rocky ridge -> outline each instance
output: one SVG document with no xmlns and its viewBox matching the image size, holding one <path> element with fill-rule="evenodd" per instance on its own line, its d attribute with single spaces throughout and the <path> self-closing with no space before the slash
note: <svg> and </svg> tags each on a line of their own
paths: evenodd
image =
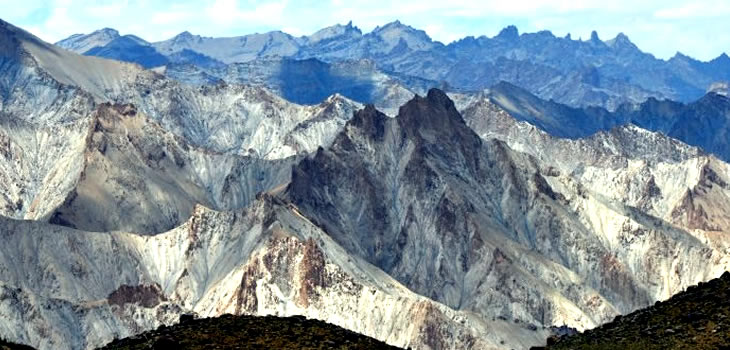
<svg viewBox="0 0 730 350">
<path fill-rule="evenodd" d="M 318 349 L 400 349 L 376 340 L 321 321 L 311 320 L 301 317 L 282 318 L 270 316 L 263 317 L 247 316 L 234 316 L 229 314 L 216 318 L 188 320 L 171 327 L 161 327 L 154 331 L 144 333 L 135 337 L 114 341 L 101 349 L 157 349 L 175 347 L 194 350 L 214 347 L 235 348 Z"/>
</svg>

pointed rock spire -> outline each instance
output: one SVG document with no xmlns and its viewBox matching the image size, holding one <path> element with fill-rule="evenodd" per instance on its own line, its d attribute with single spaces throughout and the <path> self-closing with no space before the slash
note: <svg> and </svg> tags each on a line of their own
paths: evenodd
<svg viewBox="0 0 730 350">
<path fill-rule="evenodd" d="M 591 33 L 590 41 L 595 43 L 597 42 L 601 42 L 601 41 L 597 33 L 597 31 L 593 30 Z"/>
<path fill-rule="evenodd" d="M 509 25 L 500 31 L 496 38 L 507 40 L 517 40 L 519 37 L 519 33 L 517 27 L 513 25 Z"/>
</svg>

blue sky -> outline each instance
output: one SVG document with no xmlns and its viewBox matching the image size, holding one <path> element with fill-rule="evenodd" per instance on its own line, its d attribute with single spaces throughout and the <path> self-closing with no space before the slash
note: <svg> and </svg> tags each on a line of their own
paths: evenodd
<svg viewBox="0 0 730 350">
<path fill-rule="evenodd" d="M 623 31 L 643 50 L 665 59 L 679 51 L 702 60 L 708 60 L 730 50 L 730 0 L 430 0 L 402 0 L 398 1 L 356 0 L 293 1 L 289 0 L 263 1 L 252 0 L 164 1 L 140 0 L 0 0 L 0 18 L 27 29 L 47 41 L 54 42 L 75 33 L 87 33 L 103 27 L 112 27 L 124 34 L 135 34 L 151 41 L 163 40 L 185 30 L 205 36 L 233 36 L 272 30 L 281 30 L 296 35 L 309 34 L 324 26 L 351 21 L 367 33 L 375 27 L 397 19 L 402 22 L 424 30 L 435 39 L 446 43 L 468 35 L 494 36 L 506 25 L 515 24 L 522 33 L 548 29 L 560 37 L 570 32 L 573 38 L 588 38 L 592 30 L 596 29 L 603 40 L 609 39 Z"/>
</svg>

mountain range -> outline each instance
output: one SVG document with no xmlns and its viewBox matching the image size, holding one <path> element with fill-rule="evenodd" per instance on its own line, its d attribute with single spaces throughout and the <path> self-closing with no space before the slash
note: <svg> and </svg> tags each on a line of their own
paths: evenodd
<svg viewBox="0 0 730 350">
<path fill-rule="evenodd" d="M 102 347 L 105 343 L 175 323 L 184 314 L 302 316 L 322 320 L 405 349 L 520 349 L 543 344 L 562 325 L 583 332 L 719 276 L 730 268 L 730 167 L 725 140 L 728 99 L 721 83 L 722 61 L 691 66 L 709 85 L 697 90 L 699 100 L 687 103 L 649 98 L 644 101 L 621 86 L 615 92 L 621 104 L 574 102 L 570 107 L 507 82 L 491 84 L 489 89 L 455 85 L 440 75 L 446 70 L 470 69 L 454 57 L 480 56 L 469 49 L 507 51 L 511 58 L 498 58 L 478 67 L 521 67 L 525 79 L 542 79 L 543 65 L 562 77 L 575 62 L 558 67 L 555 44 L 564 43 L 585 63 L 604 62 L 605 68 L 594 67 L 600 82 L 604 75 L 627 74 L 623 82 L 640 89 L 639 82 L 655 88 L 646 97 L 678 86 L 704 86 L 703 79 L 646 81 L 633 60 L 621 67 L 611 66 L 623 50 L 638 53 L 636 63 L 671 65 L 632 49 L 623 37 L 604 43 L 596 35 L 589 42 L 555 38 L 549 33 L 519 34 L 514 27 L 496 37 L 469 39 L 446 45 L 431 41 L 425 33 L 395 22 L 364 35 L 352 25 L 330 27 L 305 38 L 278 32 L 212 40 L 185 33 L 162 43 L 148 43 L 112 30 L 78 35 L 53 45 L 0 20 L 0 337 L 42 349 Z M 548 44 L 539 59 L 520 51 L 544 39 Z M 125 63 L 96 56 L 93 52 L 131 57 L 139 60 Z M 579 90 L 591 85 L 564 80 Z M 144 52 L 160 54 L 165 64 Z"/>
<path fill-rule="evenodd" d="M 351 23 L 324 28 L 309 36 L 296 37 L 279 31 L 224 38 L 204 37 L 185 32 L 165 41 L 150 43 L 132 35 L 121 36 L 115 29 L 102 29 L 90 34 L 77 34 L 58 42 L 58 46 L 83 54 L 139 63 L 148 68 L 164 66 L 176 73 L 170 75 L 181 81 L 199 83 L 205 79 L 222 79 L 233 83 L 241 77 L 238 65 L 245 63 L 245 67 L 268 67 L 268 58 L 275 57 L 297 60 L 317 59 L 322 65 L 361 60 L 367 60 L 383 74 L 389 75 L 411 89 L 419 85 L 418 80 L 432 81 L 456 91 L 479 91 L 503 81 L 525 88 L 538 97 L 578 107 L 599 106 L 614 110 L 624 103 L 640 103 L 651 97 L 687 102 L 699 99 L 713 83 L 730 80 L 730 58 L 725 54 L 705 63 L 679 53 L 665 61 L 643 52 L 622 33 L 604 42 L 595 31 L 588 40 L 575 40 L 568 36 L 560 38 L 547 31 L 520 34 L 515 26 L 506 27 L 495 37 L 467 37 L 445 45 L 432 39 L 423 31 L 395 21 L 365 33 Z M 363 103 L 378 103 L 378 97 L 344 94 Z M 196 66 L 189 75 L 182 73 L 189 65 Z M 366 66 L 358 74 L 367 75 L 371 69 Z M 298 102 L 299 95 L 293 94 L 286 97 Z"/>
</svg>

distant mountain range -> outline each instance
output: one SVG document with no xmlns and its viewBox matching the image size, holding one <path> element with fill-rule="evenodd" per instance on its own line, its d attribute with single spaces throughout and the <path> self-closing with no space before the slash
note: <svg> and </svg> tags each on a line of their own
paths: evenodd
<svg viewBox="0 0 730 350">
<path fill-rule="evenodd" d="M 602 106 L 612 111 L 625 102 L 638 103 L 650 97 L 688 102 L 701 98 L 713 83 L 730 80 L 730 58 L 724 54 L 708 62 L 701 62 L 679 53 L 666 62 L 643 52 L 623 34 L 603 42 L 594 31 L 589 40 L 574 40 L 569 36 L 558 38 L 548 31 L 520 34 L 515 26 L 506 27 L 495 37 L 467 37 L 447 45 L 434 41 L 424 32 L 396 21 L 376 28 L 367 34 L 351 24 L 328 27 L 308 36 L 297 37 L 278 31 L 225 38 L 208 38 L 184 32 L 168 40 L 151 43 L 132 35 L 121 36 L 116 30 L 106 28 L 86 35 L 76 34 L 56 44 L 78 53 L 138 63 L 148 68 L 166 66 L 174 78 L 187 82 L 202 83 L 221 79 L 231 82 L 241 81 L 241 74 L 234 74 L 240 67 L 226 68 L 226 65 L 246 64 L 254 68 L 258 61 L 270 62 L 271 57 L 287 58 L 291 60 L 318 59 L 322 65 L 355 60 L 370 60 L 382 74 L 389 75 L 411 90 L 419 86 L 418 80 L 426 80 L 453 91 L 479 91 L 503 81 L 519 86 L 546 100 L 552 100 L 575 107 Z M 364 95 L 360 92 L 349 95 L 344 88 L 340 93 L 363 103 L 376 103 L 378 97 Z M 303 104 L 309 97 L 291 93 L 287 98 Z M 372 69 L 366 68 L 360 72 L 356 70 L 350 74 L 367 75 Z M 182 64 L 196 66 L 192 69 L 175 67 Z"/>
</svg>

